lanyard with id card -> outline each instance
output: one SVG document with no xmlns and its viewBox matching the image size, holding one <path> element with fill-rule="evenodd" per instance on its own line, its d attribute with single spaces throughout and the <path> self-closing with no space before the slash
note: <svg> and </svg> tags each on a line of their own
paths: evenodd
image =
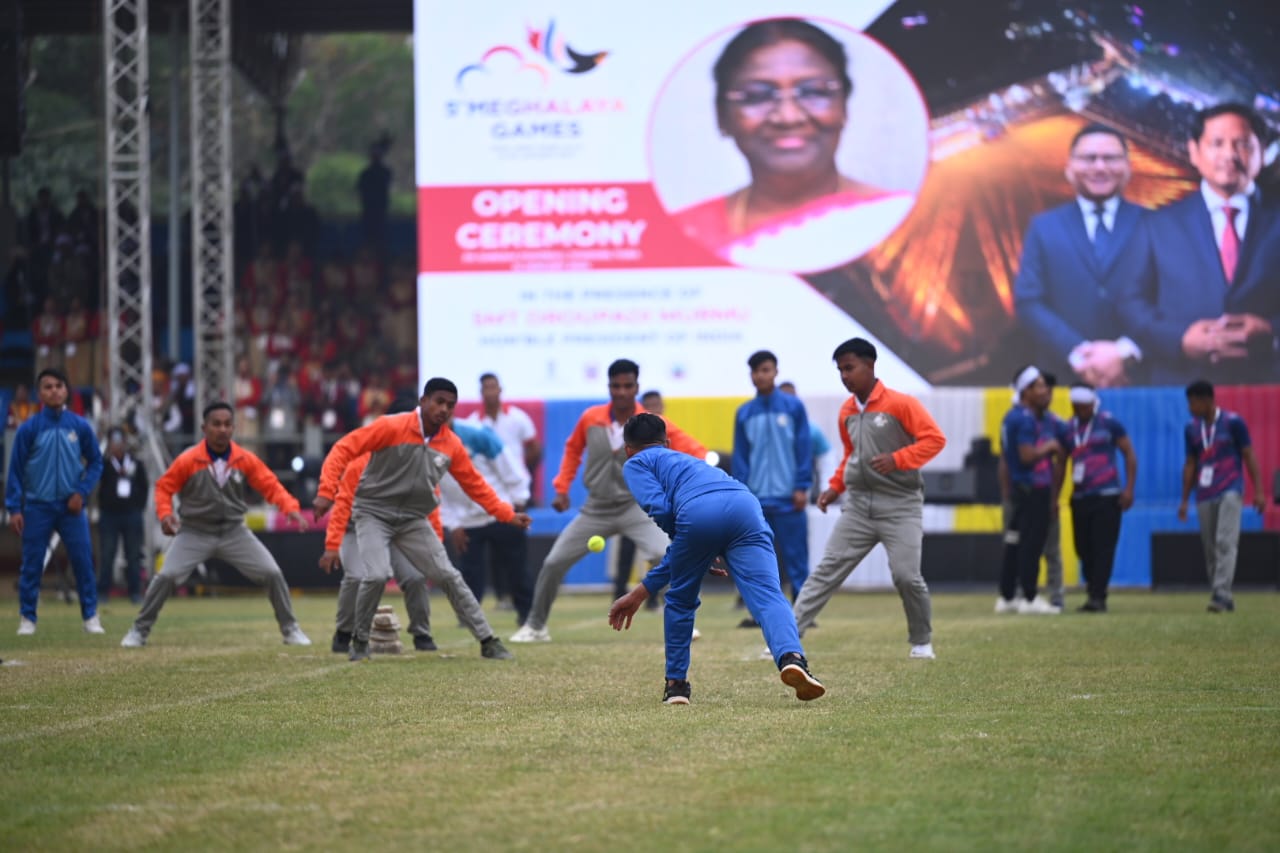
<svg viewBox="0 0 1280 853">
<path fill-rule="evenodd" d="M 1215 414 L 1212 426 L 1207 432 L 1203 420 L 1200 425 L 1203 448 L 1202 452 L 1206 455 L 1210 452 L 1215 436 L 1221 412 L 1220 408 L 1215 408 Z M 1214 481 L 1214 463 L 1206 463 L 1201 466 L 1199 480 L 1199 488 L 1206 489 L 1211 487 Z"/>
</svg>

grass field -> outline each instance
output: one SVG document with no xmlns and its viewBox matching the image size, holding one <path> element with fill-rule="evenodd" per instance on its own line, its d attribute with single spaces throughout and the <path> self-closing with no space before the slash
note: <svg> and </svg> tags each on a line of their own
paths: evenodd
<svg viewBox="0 0 1280 853">
<path fill-rule="evenodd" d="M 552 615 L 553 644 L 514 647 L 516 662 L 484 661 L 442 598 L 432 598 L 441 652 L 384 657 L 356 666 L 329 652 L 333 598 L 306 594 L 295 603 L 314 648 L 283 647 L 264 596 L 171 600 L 144 650 L 118 648 L 133 611 L 115 600 L 102 611 L 107 637 L 83 635 L 75 609 L 46 600 L 35 638 L 16 638 L 16 602 L 8 598 L 0 651 L 0 678 L 0 850 L 142 849 L 723 850 L 1280 850 L 1280 595 L 1241 594 L 1235 615 L 1206 615 L 1204 594 L 1119 593 L 1106 616 L 995 617 L 992 594 L 935 596 L 935 661 L 909 661 L 901 605 L 892 594 L 843 595 L 832 601 L 807 639 L 807 652 L 830 693 L 814 703 L 797 703 L 759 654 L 760 633 L 738 629 L 729 598 L 707 597 L 698 622 L 706 637 L 694 646 L 692 706 L 662 706 L 661 618 L 644 612 L 626 635 L 607 629 L 604 596 L 563 596 Z M 489 613 L 503 635 L 511 632 L 510 613 Z"/>
</svg>

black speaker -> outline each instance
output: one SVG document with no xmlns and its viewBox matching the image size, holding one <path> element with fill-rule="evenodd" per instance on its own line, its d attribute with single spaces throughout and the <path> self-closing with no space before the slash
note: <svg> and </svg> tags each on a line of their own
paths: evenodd
<svg viewBox="0 0 1280 853">
<path fill-rule="evenodd" d="M 929 503 L 942 504 L 969 504 L 978 502 L 977 472 L 973 469 L 956 470 L 923 471 L 925 501 Z"/>
<path fill-rule="evenodd" d="M 19 4 L 0 6 L 0 157 L 9 158 L 20 155 L 26 123 L 24 92 L 25 84 L 25 65 L 22 46 L 21 13 Z"/>
</svg>

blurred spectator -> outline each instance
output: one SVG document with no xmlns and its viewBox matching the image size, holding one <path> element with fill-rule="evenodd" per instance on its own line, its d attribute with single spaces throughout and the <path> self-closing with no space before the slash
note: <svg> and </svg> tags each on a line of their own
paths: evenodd
<svg viewBox="0 0 1280 853">
<path fill-rule="evenodd" d="M 14 390 L 14 394 L 9 406 L 8 415 L 8 428 L 15 429 L 39 410 L 40 404 L 30 398 L 30 389 L 25 383 L 18 383 Z"/>
<path fill-rule="evenodd" d="M 71 389 L 79 389 L 93 384 L 95 360 L 93 350 L 93 341 L 97 334 L 97 324 L 93 315 L 85 306 L 84 300 L 79 295 L 70 299 L 69 308 L 64 319 L 64 342 L 65 368 Z"/>
<path fill-rule="evenodd" d="M 15 327 L 25 327 L 30 325 L 34 320 L 38 305 L 36 290 L 30 274 L 28 252 L 20 246 L 14 246 L 3 260 L 7 265 L 4 278 L 5 321 Z"/>
<path fill-rule="evenodd" d="M 376 297 L 382 281 L 382 271 L 369 246 L 365 245 L 358 250 L 350 268 L 351 273 L 352 295 L 357 302 Z"/>
<path fill-rule="evenodd" d="M 319 231 L 319 219 L 317 211 L 305 198 L 305 184 L 301 178 L 291 184 L 287 194 L 280 202 L 274 216 L 273 225 L 276 247 L 281 248 L 297 242 L 307 256 L 314 254 Z"/>
<path fill-rule="evenodd" d="M 64 229 L 65 219 L 54 203 L 50 188 L 46 186 L 38 190 L 36 199 L 26 219 L 24 240 L 29 253 L 33 275 L 38 287 L 43 288 L 48 267 L 52 257 L 57 236 Z"/>
<path fill-rule="evenodd" d="M 89 279 L 85 256 L 76 252 L 73 240 L 69 233 L 62 231 L 55 238 L 53 251 L 46 278 L 48 295 L 56 299 L 59 305 L 69 305 L 72 298 L 77 297 L 85 298 L 89 290 Z"/>
<path fill-rule="evenodd" d="M 500 439 L 504 452 L 515 466 L 527 476 L 532 482 L 542 457 L 542 448 L 536 428 L 531 417 L 520 407 L 502 401 L 502 385 L 494 373 L 485 373 L 480 378 L 480 392 L 484 406 L 467 417 L 468 422 L 489 427 Z"/>
<path fill-rule="evenodd" d="M 383 161 L 391 142 L 386 135 L 371 145 L 369 151 L 369 163 L 359 175 L 357 185 L 361 206 L 361 220 L 363 239 L 380 256 L 384 256 L 386 249 L 386 229 L 390 203 L 390 192 L 392 173 Z"/>
<path fill-rule="evenodd" d="M 300 296 L 310 299 L 314 278 L 314 266 L 308 254 L 306 241 L 292 237 L 287 243 L 283 260 L 280 265 L 279 276 L 278 301 Z"/>
<path fill-rule="evenodd" d="M 263 395 L 262 406 L 264 415 L 263 434 L 266 443 L 268 467 L 278 470 L 288 468 L 299 447 L 299 416 L 302 400 L 290 363 L 286 361 L 278 365 L 274 380 Z"/>
<path fill-rule="evenodd" d="M 280 285 L 281 275 L 281 265 L 277 260 L 270 243 L 264 242 L 259 246 L 254 258 L 246 267 L 241 277 L 241 298 L 247 297 L 256 305 L 263 305 L 272 309 L 283 297 Z"/>
<path fill-rule="evenodd" d="M 49 297 L 44 300 L 44 310 L 34 319 L 32 332 L 35 355 L 35 371 L 38 373 L 48 367 L 60 367 L 63 362 L 62 346 L 64 330 L 64 319 L 55 298 Z"/>
<path fill-rule="evenodd" d="M 641 404 L 645 411 L 662 416 L 665 410 L 665 406 L 663 398 L 660 391 L 656 390 L 650 390 L 643 393 L 640 398 Z"/>
<path fill-rule="evenodd" d="M 141 602 L 141 572 L 143 553 L 143 514 L 147 501 L 148 477 L 143 463 L 128 452 L 124 431 L 117 428 L 110 431 L 99 491 L 99 600 L 107 600 L 113 584 L 115 561 L 119 545 L 123 540 L 126 586 L 131 603 Z"/>
<path fill-rule="evenodd" d="M 234 205 L 234 249 L 237 260 L 237 271 L 257 255 L 265 232 L 265 219 L 263 207 L 264 197 L 264 182 L 257 164 L 251 164 L 249 172 L 239 184 Z"/>
<path fill-rule="evenodd" d="M 87 303 L 96 308 L 100 263 L 100 247 L 101 235 L 99 210 L 93 203 L 87 191 L 82 189 L 76 193 L 76 205 L 67 218 L 67 229 L 71 236 L 75 251 L 83 260 L 90 285 L 90 291 L 86 296 Z"/>
<path fill-rule="evenodd" d="M 389 378 L 385 372 L 375 371 L 369 378 L 365 387 L 360 394 L 357 414 L 362 424 L 367 424 L 386 413 L 393 398 L 393 394 L 389 386 Z"/>
<path fill-rule="evenodd" d="M 261 381 L 252 373 L 248 356 L 241 356 L 236 363 L 236 373 L 233 385 L 235 400 L 237 439 L 242 443 L 255 445 L 260 432 L 259 407 L 263 393 Z"/>
</svg>

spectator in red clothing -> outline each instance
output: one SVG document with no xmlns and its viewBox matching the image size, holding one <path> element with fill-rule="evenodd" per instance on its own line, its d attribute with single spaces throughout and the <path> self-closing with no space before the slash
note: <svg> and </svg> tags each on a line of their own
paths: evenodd
<svg viewBox="0 0 1280 853">
<path fill-rule="evenodd" d="M 77 295 L 70 300 L 69 309 L 64 318 L 64 341 L 65 367 L 70 387 L 77 388 L 92 385 L 94 361 L 91 343 L 97 332 L 95 318 L 85 306 L 84 300 Z"/>
<path fill-rule="evenodd" d="M 270 243 L 264 241 L 259 247 L 257 255 L 253 261 L 246 266 L 241 282 L 242 292 L 255 304 L 274 305 L 280 294 L 279 284 L 281 276 L 281 268 L 275 257 Z"/>
<path fill-rule="evenodd" d="M 369 423 L 386 413 L 393 399 L 393 394 L 389 386 L 389 378 L 385 372 L 375 370 L 368 380 L 365 387 L 360 395 L 357 414 L 363 424 Z"/>
<path fill-rule="evenodd" d="M 360 302 L 352 306 L 356 310 L 350 310 L 342 312 L 338 315 L 333 332 L 339 347 L 343 352 L 357 352 L 367 345 L 368 322 L 359 310 L 363 307 Z"/>
<path fill-rule="evenodd" d="M 322 265 L 320 273 L 320 290 L 322 299 L 335 300 L 340 304 L 349 300 L 351 293 L 351 272 L 344 262 L 337 260 L 329 260 Z"/>
<path fill-rule="evenodd" d="M 311 260 L 306 256 L 303 245 L 299 240 L 289 241 L 280 272 L 280 279 L 282 291 L 288 299 L 297 296 L 310 298 L 314 279 L 314 268 Z"/>
<path fill-rule="evenodd" d="M 252 372 L 250 360 L 247 356 L 242 356 L 237 359 L 235 377 L 233 383 L 237 421 L 236 427 L 237 437 L 241 442 L 255 448 L 257 444 L 256 440 L 260 433 L 260 416 L 259 407 L 263 392 L 261 380 Z"/>
<path fill-rule="evenodd" d="M 351 274 L 353 297 L 358 300 L 377 296 L 382 280 L 382 271 L 373 253 L 368 246 L 362 246 L 358 251 L 351 267 Z"/>
</svg>

